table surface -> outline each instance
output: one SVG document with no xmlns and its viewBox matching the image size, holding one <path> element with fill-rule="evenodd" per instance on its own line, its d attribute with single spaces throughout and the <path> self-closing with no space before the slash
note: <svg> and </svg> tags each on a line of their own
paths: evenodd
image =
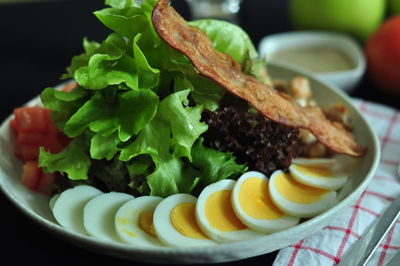
<svg viewBox="0 0 400 266">
<path fill-rule="evenodd" d="M 82 38 L 87 37 L 92 40 L 101 41 L 110 32 L 97 21 L 91 12 L 103 8 L 103 1 L 93 0 L 77 1 L 70 0 L 35 3 L 0 5 L 0 47 L 3 52 L 0 66 L 1 76 L 0 95 L 1 99 L 0 112 L 0 119 L 4 120 L 12 111 L 12 109 L 23 104 L 40 93 L 43 88 L 56 85 L 60 82 L 59 78 L 69 64 L 72 56 L 82 52 Z M 0 222 L 2 241 L 0 241 L 0 248 L 3 261 L 11 261 L 16 265 L 43 263 L 47 261 L 57 263 L 61 258 L 64 263 L 74 264 L 79 260 L 79 264 L 100 262 L 105 264 L 112 263 L 119 265 L 131 265 L 131 262 L 95 253 L 75 246 L 47 232 L 24 215 L 0 192 L 0 202 L 2 202 L 2 218 Z M 287 16 L 287 1 L 244 0 L 240 11 L 241 26 L 248 32 L 256 47 L 262 37 L 274 33 L 293 30 Z M 365 76 L 362 81 L 350 95 L 399 108 L 399 99 L 382 92 Z M 261 263 L 268 265 L 272 263 L 276 255 L 276 252 L 266 255 L 231 263 L 228 265 L 255 265 Z M 190 19 L 190 13 L 184 1 L 175 1 L 174 5 L 185 18 Z M 138 262 L 134 265 L 143 265 Z"/>
</svg>

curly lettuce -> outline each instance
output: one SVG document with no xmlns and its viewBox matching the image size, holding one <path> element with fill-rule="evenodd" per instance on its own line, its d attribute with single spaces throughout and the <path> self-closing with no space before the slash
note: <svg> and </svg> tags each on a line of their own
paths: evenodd
<svg viewBox="0 0 400 266">
<path fill-rule="evenodd" d="M 201 136 L 209 127 L 201 120 L 203 109 L 216 110 L 226 91 L 214 82 L 201 76 L 186 57 L 163 42 L 154 31 L 151 19 L 151 13 L 156 1 L 146 0 L 139 4 L 132 0 L 106 0 L 107 8 L 94 12 L 94 16 L 113 32 L 102 42 L 83 40 L 84 53 L 74 56 L 62 79 L 74 79 L 78 86 L 71 92 L 59 91 L 53 88 L 46 88 L 41 94 L 41 99 L 45 107 L 52 110 L 52 117 L 59 129 L 73 140 L 61 153 L 54 154 L 40 150 L 39 165 L 49 172 L 62 172 L 72 180 L 87 180 L 95 176 L 111 188 L 120 188 L 127 176 L 130 181 L 125 185 L 140 194 L 166 196 L 178 193 L 192 193 L 198 188 L 225 178 L 234 178 L 246 171 L 247 167 L 236 163 L 233 155 L 205 147 Z M 210 20 L 192 22 L 208 34 L 216 49 L 227 53 L 244 66 L 248 66 L 250 61 L 256 60 L 257 53 L 248 36 L 238 27 L 228 23 Z"/>
</svg>

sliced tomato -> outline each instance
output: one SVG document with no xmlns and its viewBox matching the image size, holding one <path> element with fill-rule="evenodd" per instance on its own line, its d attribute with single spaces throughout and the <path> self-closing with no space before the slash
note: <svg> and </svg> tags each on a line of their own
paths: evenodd
<svg viewBox="0 0 400 266">
<path fill-rule="evenodd" d="M 35 107 L 23 107 L 15 109 L 14 112 L 15 117 L 10 122 L 10 126 L 13 133 L 16 137 L 16 148 L 15 155 L 24 163 L 23 168 L 22 183 L 26 185 L 29 189 L 45 194 L 50 194 L 52 185 L 55 179 L 60 174 L 54 173 L 43 173 L 41 168 L 38 165 L 39 150 L 41 146 L 48 152 L 57 153 L 66 147 L 71 140 L 61 132 L 56 127 L 52 122 L 50 116 L 51 111 L 42 107 L 37 106 Z"/>
<path fill-rule="evenodd" d="M 39 151 L 39 145 L 20 145 L 16 153 L 16 155 L 20 154 L 20 159 L 25 162 L 27 161 L 36 160 L 38 159 Z"/>
<path fill-rule="evenodd" d="M 12 132 L 15 136 L 17 135 L 19 131 L 15 117 L 11 120 L 10 121 L 10 127 L 12 131 Z"/>
<path fill-rule="evenodd" d="M 51 193 L 51 189 L 54 182 L 58 175 L 57 173 L 43 173 L 40 177 L 37 187 L 36 191 L 43 194 L 50 195 Z"/>
<path fill-rule="evenodd" d="M 50 122 L 49 110 L 38 106 L 33 107 L 22 107 L 14 109 L 14 113 L 16 121 L 16 125 L 19 132 L 46 132 L 47 129 Z"/>
<path fill-rule="evenodd" d="M 18 146 L 17 146 L 14 154 L 19 160 L 23 161 L 22 155 L 22 151 L 20 147 Z"/>
<path fill-rule="evenodd" d="M 46 151 L 52 153 L 58 153 L 62 150 L 63 150 L 65 146 L 61 144 L 57 137 L 52 137 L 54 138 L 49 138 L 48 140 L 43 146 L 45 150 Z"/>
<path fill-rule="evenodd" d="M 64 147 L 68 146 L 68 145 L 71 141 L 72 139 L 67 136 L 61 132 L 60 131 L 57 137 L 58 140 L 60 144 Z"/>
<path fill-rule="evenodd" d="M 33 107 L 23 107 L 14 109 L 15 118 L 10 121 L 10 126 L 16 137 L 16 155 L 21 161 L 37 160 L 39 153 L 39 148 L 43 146 L 46 151 L 53 153 L 58 153 L 66 146 L 67 146 L 70 140 L 60 131 L 55 126 L 50 117 L 51 111 L 42 107 L 37 106 Z"/>
<path fill-rule="evenodd" d="M 23 166 L 23 173 L 21 179 L 22 183 L 30 189 L 32 190 L 36 190 L 37 189 L 42 172 L 38 165 L 37 161 L 27 161 Z"/>
<path fill-rule="evenodd" d="M 21 132 L 17 135 L 16 144 L 19 145 L 36 145 L 40 146 L 45 144 L 48 140 L 49 137 L 48 134 L 41 132 L 31 132 L 29 133 L 25 132 Z"/>
</svg>

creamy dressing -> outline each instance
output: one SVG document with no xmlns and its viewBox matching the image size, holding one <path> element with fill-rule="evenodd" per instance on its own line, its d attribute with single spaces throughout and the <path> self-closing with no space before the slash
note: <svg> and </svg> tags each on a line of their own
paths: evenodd
<svg viewBox="0 0 400 266">
<path fill-rule="evenodd" d="M 289 63 L 295 66 L 302 67 L 310 71 L 317 72 L 328 72 L 341 71 L 351 69 L 355 67 L 353 63 L 344 53 L 337 49 L 328 47 L 323 47 L 317 46 L 315 47 L 300 48 L 290 49 L 283 49 L 276 52 L 271 55 L 271 60 L 277 62 L 285 63 Z"/>
</svg>

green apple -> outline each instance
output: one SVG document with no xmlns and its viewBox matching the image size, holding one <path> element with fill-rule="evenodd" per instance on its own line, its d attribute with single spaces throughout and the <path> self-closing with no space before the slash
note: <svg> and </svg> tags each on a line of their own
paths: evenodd
<svg viewBox="0 0 400 266">
<path fill-rule="evenodd" d="M 400 0 L 387 0 L 388 4 L 389 13 L 392 15 L 396 15 L 400 14 Z"/>
<path fill-rule="evenodd" d="M 338 31 L 350 34 L 363 41 L 365 41 L 377 28 L 381 23 L 385 14 L 386 4 L 386 0 L 291 0 L 290 5 L 290 15 L 293 25 L 298 29 L 306 29 L 325 30 Z"/>
</svg>

